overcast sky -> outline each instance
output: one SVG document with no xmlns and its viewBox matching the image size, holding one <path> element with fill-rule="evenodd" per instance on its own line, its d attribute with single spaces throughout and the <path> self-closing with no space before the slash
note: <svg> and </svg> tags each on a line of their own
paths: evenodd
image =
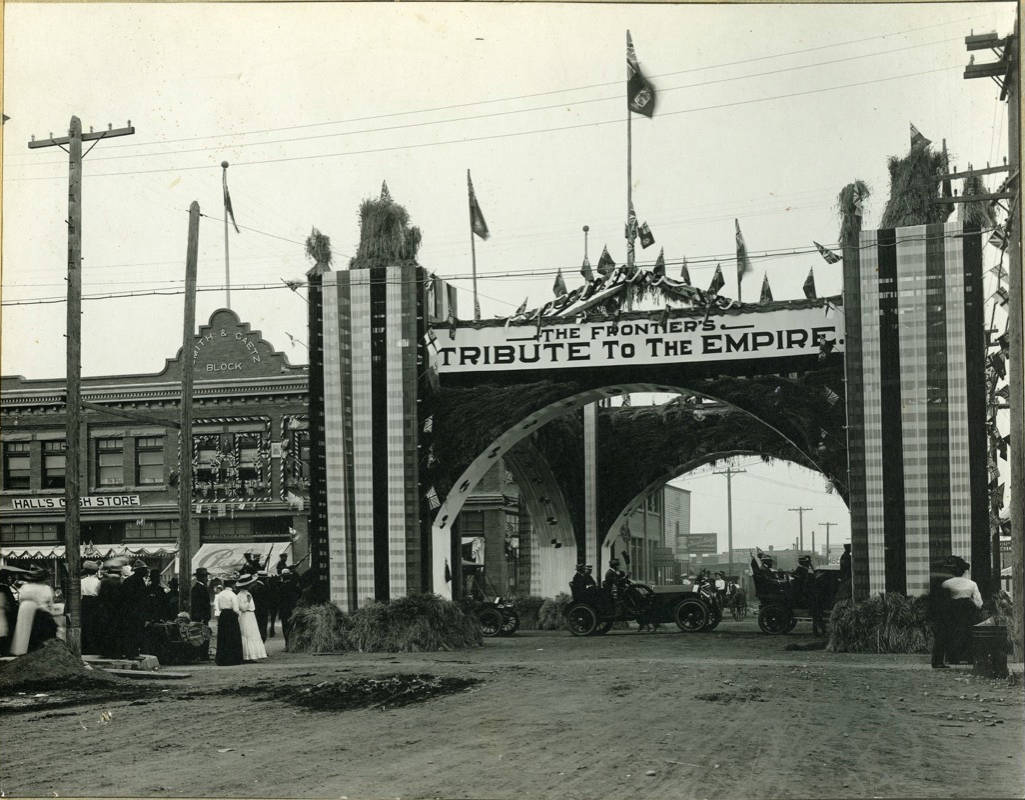
<svg viewBox="0 0 1025 800">
<path fill-rule="evenodd" d="M 729 6 L 538 4 L 5 4 L 4 8 L 3 251 L 2 372 L 53 378 L 64 374 L 65 305 L 12 302 L 64 297 L 68 163 L 58 148 L 28 150 L 28 139 L 65 135 L 71 113 L 97 129 L 133 123 L 136 135 L 98 143 L 85 160 L 83 203 L 83 375 L 157 372 L 180 344 L 182 295 L 89 300 L 90 295 L 182 288 L 188 204 L 197 199 L 206 215 L 200 231 L 200 286 L 224 286 L 220 161 L 229 160 L 229 186 L 241 234 L 231 233 L 232 307 L 295 363 L 306 362 L 306 352 L 285 334 L 306 340 L 304 290 L 240 290 L 300 278 L 308 267 L 301 244 L 313 225 L 331 237 L 337 266 L 345 266 L 358 241 L 357 205 L 378 193 L 383 179 L 423 232 L 420 263 L 468 291 L 471 266 L 465 176 L 469 167 L 492 237 L 476 245 L 483 315 L 508 315 L 527 295 L 534 306 L 550 298 L 555 268 L 562 266 L 572 289 L 583 254 L 582 225 L 589 225 L 592 264 L 605 243 L 621 264 L 626 200 L 625 31 L 630 27 L 641 66 L 659 91 L 655 117 L 633 119 L 634 205 L 658 242 L 637 258 L 651 261 L 663 245 L 672 272 L 686 255 L 695 283 L 706 286 L 715 264 L 707 256 L 732 253 L 734 216 L 739 218 L 750 252 L 837 242 L 836 194 L 855 177 L 871 184 L 866 226 L 876 225 L 888 195 L 887 156 L 907 153 L 909 121 L 938 144 L 945 137 L 955 164 L 998 162 L 1006 149 L 1006 114 L 993 82 L 963 80 L 965 34 L 1013 28 L 1014 4 Z M 744 294 L 752 300 L 766 271 L 777 299 L 796 296 L 812 265 L 820 294 L 840 293 L 840 268 L 805 255 L 756 260 Z M 804 504 L 751 474 L 742 521 L 747 530 L 768 525 L 780 546 L 793 539 L 797 525 L 770 503 Z M 802 496 L 820 499 L 822 479 L 793 468 L 768 473 L 774 480 L 807 484 Z M 694 480 L 695 506 L 717 507 L 722 477 Z M 223 290 L 199 293 L 197 323 L 225 304 Z M 714 520 L 695 511 L 694 530 L 710 530 Z M 471 314 L 471 296 L 461 293 L 463 316 Z M 726 293 L 735 294 L 735 278 L 728 269 Z M 509 271 L 533 271 L 530 277 L 499 277 Z"/>
</svg>

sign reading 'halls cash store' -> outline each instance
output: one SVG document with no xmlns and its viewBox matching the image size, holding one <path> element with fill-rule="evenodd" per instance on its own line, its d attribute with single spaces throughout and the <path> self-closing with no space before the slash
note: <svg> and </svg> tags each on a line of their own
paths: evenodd
<svg viewBox="0 0 1025 800">
<path fill-rule="evenodd" d="M 84 509 L 103 509 L 137 507 L 141 505 L 140 495 L 104 495 L 102 496 L 86 496 L 80 497 L 80 507 Z M 62 495 L 57 497 L 46 497 L 12 498 L 11 510 L 27 510 L 50 509 L 57 510 L 65 508 L 65 499 Z"/>
</svg>

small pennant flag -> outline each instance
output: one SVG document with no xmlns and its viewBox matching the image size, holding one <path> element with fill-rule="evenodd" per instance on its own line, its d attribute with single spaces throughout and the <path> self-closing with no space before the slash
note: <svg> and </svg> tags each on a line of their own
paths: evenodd
<svg viewBox="0 0 1025 800">
<path fill-rule="evenodd" d="M 999 397 L 1006 401 L 1009 400 L 1009 385 L 1005 385 L 999 389 L 995 392 L 995 396 Z"/>
<path fill-rule="evenodd" d="M 639 226 L 638 231 L 639 237 L 641 244 L 643 250 L 655 243 L 655 240 L 646 221 Z"/>
<path fill-rule="evenodd" d="M 636 216 L 633 205 L 631 200 L 629 206 L 628 217 L 625 230 L 625 238 L 632 241 L 636 239 L 638 234 L 638 225 Z"/>
<path fill-rule="evenodd" d="M 819 348 L 820 352 L 818 357 L 820 361 L 825 360 L 828 355 L 832 352 L 835 347 L 836 343 L 834 340 L 825 340 L 820 343 Z"/>
<path fill-rule="evenodd" d="M 603 277 L 608 277 L 612 272 L 615 266 L 615 262 L 609 254 L 606 246 L 604 247 L 596 268 L 599 274 Z"/>
<path fill-rule="evenodd" d="M 386 181 L 382 181 L 382 186 L 380 194 L 380 201 L 392 202 L 392 198 L 388 189 Z"/>
<path fill-rule="evenodd" d="M 1008 436 L 1001 438 L 998 446 L 1000 458 L 1004 460 L 1008 460 L 1008 449 L 1010 441 L 1010 436 Z"/>
<path fill-rule="evenodd" d="M 433 431 L 433 414 L 425 419 L 423 426 L 423 433 L 429 433 Z"/>
<path fill-rule="evenodd" d="M 717 294 L 723 287 L 725 283 L 720 263 L 716 265 L 716 269 L 709 287 L 708 292 L 711 294 Z"/>
<path fill-rule="evenodd" d="M 737 264 L 738 291 L 744 276 L 753 270 L 746 250 L 746 245 L 739 225 L 739 221 L 735 219 L 736 258 Z"/>
<path fill-rule="evenodd" d="M 448 318 L 448 323 L 449 335 L 450 339 L 455 339 L 456 329 L 457 328 L 455 315 L 450 311 Z"/>
<path fill-rule="evenodd" d="M 233 211 L 233 208 L 226 179 L 227 166 L 227 162 L 224 162 L 222 172 L 223 197 L 225 213 L 227 217 L 231 222 L 235 229 L 236 233 L 240 233 Z"/>
<path fill-rule="evenodd" d="M 429 506 L 432 509 L 436 509 L 440 507 L 441 503 L 435 488 L 431 486 L 426 495 Z"/>
<path fill-rule="evenodd" d="M 830 406 L 835 406 L 840 399 L 838 394 L 834 391 L 828 387 L 825 387 L 825 395 L 826 399 Z"/>
<path fill-rule="evenodd" d="M 670 307 L 667 303 L 665 307 L 660 315 L 659 324 L 662 328 L 664 332 L 668 326 Z"/>
<path fill-rule="evenodd" d="M 1006 229 L 1003 225 L 998 225 L 994 230 L 988 242 L 989 244 L 1002 250 L 1006 250 L 1008 243 L 1008 239 Z"/>
<path fill-rule="evenodd" d="M 760 300 L 761 303 L 769 303 L 773 302 L 773 297 L 767 274 L 766 272 L 763 277 L 763 281 L 761 289 Z"/>
<path fill-rule="evenodd" d="M 452 573 L 449 564 L 448 560 L 446 558 L 444 569 L 444 578 L 446 583 L 450 583 L 452 580 Z"/>
<path fill-rule="evenodd" d="M 803 285 L 803 289 L 806 299 L 816 299 L 817 297 L 813 272 L 813 268 L 811 268 L 807 277 Z"/>
<path fill-rule="evenodd" d="M 585 256 L 581 267 L 580 272 L 584 279 L 589 283 L 594 280 L 594 275 L 588 258 Z"/>
<path fill-rule="evenodd" d="M 927 139 L 917 128 L 913 123 L 909 123 L 910 129 L 910 140 L 912 149 L 919 146 L 926 146 L 931 144 L 931 140 Z"/>
<path fill-rule="evenodd" d="M 997 288 L 993 295 L 997 300 L 998 304 L 1002 307 L 1008 306 L 1009 296 L 1007 289 L 1001 286 Z"/>
<path fill-rule="evenodd" d="M 556 297 L 560 297 L 567 294 L 567 288 L 560 269 L 559 268 L 553 286 L 553 291 Z"/>
<path fill-rule="evenodd" d="M 999 378 L 1004 379 L 1006 376 L 1006 369 L 1004 359 L 1000 353 L 995 353 L 990 355 L 988 360 L 990 365 Z"/>
<path fill-rule="evenodd" d="M 665 271 L 664 248 L 662 248 L 657 258 L 652 271 L 655 278 L 660 278 L 665 276 Z"/>
<path fill-rule="evenodd" d="M 645 78 L 640 69 L 629 30 L 627 30 L 627 54 L 628 76 L 627 96 L 629 110 L 652 118 L 655 106 L 655 90 L 653 85 Z"/>
<path fill-rule="evenodd" d="M 525 297 L 521 304 L 517 308 L 513 316 L 519 317 L 524 315 L 526 311 L 528 303 L 528 299 L 529 298 Z"/>
<path fill-rule="evenodd" d="M 822 245 L 813 239 L 813 243 L 824 260 L 829 264 L 833 264 L 842 260 L 840 256 Z"/>
<path fill-rule="evenodd" d="M 691 279 L 689 273 L 688 265 L 686 257 L 683 257 L 681 267 L 680 277 L 684 284 L 688 286 L 692 286 Z"/>
<path fill-rule="evenodd" d="M 472 233 L 484 240 L 488 240 L 490 233 L 476 198 L 470 174 L 470 170 L 467 170 L 470 221 Z"/>
</svg>

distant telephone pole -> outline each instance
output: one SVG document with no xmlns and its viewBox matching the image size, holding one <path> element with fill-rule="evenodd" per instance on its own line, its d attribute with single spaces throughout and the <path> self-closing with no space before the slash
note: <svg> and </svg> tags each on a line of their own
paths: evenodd
<svg viewBox="0 0 1025 800">
<path fill-rule="evenodd" d="M 728 522 L 728 559 L 729 571 L 728 578 L 732 580 L 733 572 L 733 559 L 732 496 L 731 487 L 733 475 L 745 473 L 746 470 L 733 468 L 728 466 L 725 470 L 720 471 L 716 471 L 712 474 L 725 475 L 727 480 L 727 500 Z"/>
<path fill-rule="evenodd" d="M 68 585 L 66 604 L 69 621 L 66 640 L 74 653 L 81 654 L 80 522 L 80 476 L 81 454 L 80 445 L 81 411 L 81 254 L 82 186 L 82 142 L 134 134 L 129 120 L 128 127 L 114 130 L 109 124 L 107 131 L 83 133 L 79 117 L 71 116 L 68 136 L 38 140 L 33 136 L 27 147 L 34 149 L 56 146 L 69 153 L 68 220 L 68 263 L 66 369 L 65 513 L 65 544 Z"/>
<path fill-rule="evenodd" d="M 828 564 L 830 555 L 830 531 L 831 527 L 839 525 L 838 523 L 832 522 L 820 522 L 819 524 L 824 526 L 826 530 L 826 560 Z"/>
<path fill-rule="evenodd" d="M 799 528 L 798 551 L 804 551 L 803 543 L 804 545 L 803 532 L 803 513 L 806 511 L 810 511 L 815 509 L 805 507 L 789 508 L 788 510 L 791 511 L 797 512 L 799 516 Z"/>
</svg>

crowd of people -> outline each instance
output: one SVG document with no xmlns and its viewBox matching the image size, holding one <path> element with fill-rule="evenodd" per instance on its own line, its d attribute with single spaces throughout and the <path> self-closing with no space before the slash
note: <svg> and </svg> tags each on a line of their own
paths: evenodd
<svg viewBox="0 0 1025 800">
<path fill-rule="evenodd" d="M 283 553 L 271 576 L 257 554 L 247 553 L 237 573 L 212 580 L 206 567 L 197 568 L 189 591 L 190 613 L 179 611 L 177 578 L 164 583 L 160 569 L 151 569 L 140 559 L 130 562 L 120 556 L 101 563 L 88 559 L 81 564 L 81 653 L 113 659 L 133 659 L 144 653 L 166 650 L 169 628 L 177 627 L 174 638 L 195 640 L 200 660 L 209 659 L 210 625 L 217 626 L 215 662 L 226 665 L 266 659 L 265 640 L 274 636 L 277 624 L 288 645 L 292 612 L 310 590 Z M 58 601 L 46 568 L 34 566 L 26 570 L 10 568 L 0 569 L 0 655 L 21 655 L 58 636 Z M 198 629 L 206 635 L 195 635 Z"/>
</svg>

